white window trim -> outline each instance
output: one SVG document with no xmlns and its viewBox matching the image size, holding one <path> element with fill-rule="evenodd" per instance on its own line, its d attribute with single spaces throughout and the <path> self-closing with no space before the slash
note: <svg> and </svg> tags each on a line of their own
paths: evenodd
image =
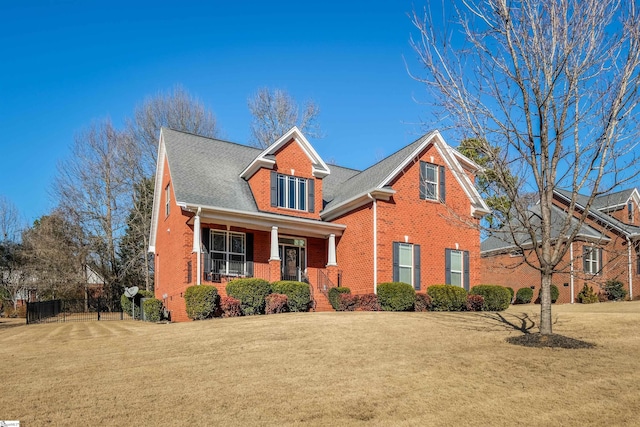
<svg viewBox="0 0 640 427">
<path fill-rule="evenodd" d="M 277 206 L 281 208 L 290 209 L 301 211 L 308 211 L 308 179 L 284 174 L 277 174 Z M 294 206 L 290 206 L 289 192 L 290 192 L 290 183 L 293 183 L 295 195 L 294 198 Z M 281 203 L 282 196 L 280 183 L 282 178 L 284 182 L 284 207 Z M 300 183 L 304 183 L 304 193 L 301 198 L 300 191 Z"/>
<path fill-rule="evenodd" d="M 599 261 L 601 248 L 595 247 L 587 247 L 584 254 L 585 258 L 585 262 L 589 267 L 584 271 L 588 274 L 595 275 L 599 273 L 600 269 Z"/>
<path fill-rule="evenodd" d="M 399 242 L 398 253 L 398 279 L 399 281 L 401 276 L 400 272 L 402 268 L 410 268 L 410 279 L 409 283 L 413 288 L 414 284 L 414 245 L 412 244 Z M 402 264 L 401 259 L 402 247 L 406 247 L 410 248 L 410 264 Z"/>
<path fill-rule="evenodd" d="M 212 262 L 217 261 L 213 258 L 213 254 L 222 254 L 224 263 L 224 271 L 219 271 L 220 274 L 230 275 L 230 271 L 229 267 L 231 262 L 242 262 L 242 272 L 246 271 L 246 262 L 247 248 L 246 233 L 229 231 L 225 230 L 211 229 L 209 238 L 210 240 L 210 255 Z M 242 236 L 244 252 L 240 253 L 231 251 L 231 238 L 234 236 Z M 225 251 L 214 250 L 214 236 L 217 234 L 224 234 L 225 238 Z M 241 255 L 243 259 L 242 261 L 230 261 L 231 254 L 236 256 Z"/>
<path fill-rule="evenodd" d="M 170 182 L 165 188 L 165 216 L 169 216 L 170 212 L 171 190 L 170 192 Z"/>
<path fill-rule="evenodd" d="M 425 171 L 424 175 L 425 191 L 425 199 L 428 200 L 439 201 L 439 166 L 433 163 L 425 162 Z M 429 169 L 433 169 L 435 178 L 435 181 L 431 181 L 427 179 L 428 175 L 427 170 Z M 432 196 L 431 198 L 428 189 L 430 184 L 434 185 L 435 189 L 433 198 Z"/>
<path fill-rule="evenodd" d="M 451 265 L 450 272 L 452 278 L 454 273 L 460 273 L 460 285 L 456 284 L 455 286 L 464 287 L 464 255 L 463 251 L 459 250 L 451 249 L 450 254 L 450 258 L 449 263 L 450 267 Z M 454 270 L 453 265 L 453 255 L 455 254 L 459 255 L 460 259 L 460 270 Z M 450 284 L 453 285 L 453 283 Z"/>
</svg>

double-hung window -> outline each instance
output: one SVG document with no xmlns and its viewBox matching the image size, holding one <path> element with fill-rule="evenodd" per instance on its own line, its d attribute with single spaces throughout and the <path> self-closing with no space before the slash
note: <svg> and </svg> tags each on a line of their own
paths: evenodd
<svg viewBox="0 0 640 427">
<path fill-rule="evenodd" d="M 634 222 L 634 206 L 633 202 L 630 201 L 627 206 L 628 212 L 628 220 L 632 225 Z"/>
<path fill-rule="evenodd" d="M 278 207 L 306 211 L 307 191 L 307 179 L 279 174 L 277 175 Z"/>
<path fill-rule="evenodd" d="M 420 198 L 424 200 L 431 200 L 445 202 L 445 172 L 444 167 L 431 163 L 420 161 Z"/>
<path fill-rule="evenodd" d="M 412 285 L 416 290 L 420 290 L 420 245 L 397 242 L 393 242 L 393 281 L 406 283 Z"/>
<path fill-rule="evenodd" d="M 583 262 L 584 272 L 590 274 L 594 275 L 599 274 L 601 266 L 602 254 L 601 248 L 593 247 L 589 247 L 585 246 L 583 249 Z"/>
<path fill-rule="evenodd" d="M 469 252 L 460 250 L 449 249 L 445 249 L 445 283 L 451 285 L 463 287 L 467 290 L 469 290 Z"/>
<path fill-rule="evenodd" d="M 246 258 L 246 237 L 245 233 L 234 232 L 221 230 L 211 230 L 210 237 L 210 255 L 212 262 L 212 272 L 228 275 L 246 275 L 246 270 L 245 266 Z"/>
<path fill-rule="evenodd" d="M 315 180 L 282 174 L 272 171 L 270 188 L 271 194 L 271 206 L 309 212 L 313 214 L 315 207 L 314 198 L 315 200 Z"/>
</svg>

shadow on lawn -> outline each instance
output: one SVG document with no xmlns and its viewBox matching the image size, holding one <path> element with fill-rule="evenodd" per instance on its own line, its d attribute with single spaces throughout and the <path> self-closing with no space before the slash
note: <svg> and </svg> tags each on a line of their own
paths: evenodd
<svg viewBox="0 0 640 427">
<path fill-rule="evenodd" d="M 26 325 L 26 319 L 22 318 L 0 318 L 0 330 L 9 328 L 14 327 Z"/>
<path fill-rule="evenodd" d="M 536 319 L 531 317 L 526 313 L 513 314 L 513 313 L 506 314 L 499 312 L 480 312 L 468 317 L 469 321 L 465 322 L 463 327 L 479 331 L 516 331 L 522 334 L 505 339 L 508 343 L 527 347 L 577 349 L 593 348 L 595 345 L 591 343 L 557 334 L 543 335 L 538 332 L 532 332 L 533 329 L 537 327 Z M 455 316 L 455 313 L 440 313 L 441 315 L 450 316 Z M 559 320 L 556 318 L 553 323 L 556 324 Z"/>
</svg>

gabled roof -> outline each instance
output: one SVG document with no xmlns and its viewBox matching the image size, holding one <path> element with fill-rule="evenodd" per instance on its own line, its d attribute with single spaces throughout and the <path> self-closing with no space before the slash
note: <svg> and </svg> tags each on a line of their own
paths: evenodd
<svg viewBox="0 0 640 427">
<path fill-rule="evenodd" d="M 494 252 L 503 252 L 521 247 L 526 247 L 532 245 L 531 237 L 524 227 L 517 224 L 515 220 L 509 225 L 505 226 L 504 231 L 500 230 L 496 230 L 487 238 L 481 242 L 481 253 L 484 254 Z M 564 211 L 556 206 L 552 205 L 551 210 L 551 236 L 552 240 L 556 240 L 560 235 L 562 225 L 566 219 L 568 214 Z M 584 223 L 579 227 L 578 237 L 585 240 L 592 241 L 609 241 L 610 239 L 596 229 Z M 531 211 L 530 221 L 534 227 L 539 228 L 541 220 L 540 215 L 540 209 L 538 205 L 529 210 Z M 578 219 L 571 216 L 572 227 L 578 226 Z M 539 242 L 541 235 L 538 231 L 536 235 Z"/>
<path fill-rule="evenodd" d="M 615 229 L 629 236 L 640 234 L 640 227 L 627 224 L 606 213 L 605 209 L 609 207 L 608 204 L 615 200 L 622 200 L 622 196 L 616 196 L 610 199 L 605 196 L 600 196 L 595 199 L 589 212 L 589 214 L 606 225 Z M 588 201 L 588 196 L 578 194 L 576 202 L 578 208 L 583 210 Z M 565 199 L 567 202 L 571 200 L 572 193 L 568 190 L 557 189 L 553 192 Z M 635 189 L 631 189 L 627 198 L 624 203 L 627 201 Z M 630 190 L 625 190 L 620 192 L 611 194 L 610 196 L 617 194 L 625 193 Z M 599 209 L 595 207 L 596 203 L 595 202 L 599 200 L 599 205 L 603 207 Z"/>
<path fill-rule="evenodd" d="M 325 218 L 330 219 L 339 216 L 345 209 L 350 210 L 357 207 L 358 201 L 367 202 L 367 195 L 378 192 L 384 196 L 394 194 L 389 186 L 396 177 L 430 145 L 433 144 L 471 201 L 473 215 L 481 216 L 490 212 L 490 210 L 465 172 L 457 158 L 468 160 L 465 165 L 469 168 L 477 165 L 446 144 L 437 130 L 425 135 L 391 155 L 365 170 L 354 175 L 342 184 L 340 189 L 329 202 L 321 214 Z"/>
<path fill-rule="evenodd" d="M 253 174 L 263 167 L 272 169 L 275 163 L 274 154 L 286 144 L 293 139 L 308 157 L 312 164 L 312 175 L 319 178 L 323 178 L 330 174 L 330 170 L 326 164 L 313 148 L 308 141 L 295 125 L 286 133 L 263 151 L 240 173 L 240 177 L 248 180 Z"/>
</svg>

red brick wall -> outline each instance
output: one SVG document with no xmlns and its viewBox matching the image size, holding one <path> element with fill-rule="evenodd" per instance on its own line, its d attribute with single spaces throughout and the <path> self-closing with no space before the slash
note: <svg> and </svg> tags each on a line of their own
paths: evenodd
<svg viewBox="0 0 640 427">
<path fill-rule="evenodd" d="M 585 283 L 593 288 L 594 292 L 601 292 L 601 287 L 607 280 L 614 279 L 618 280 L 625 284 L 625 288 L 629 293 L 628 272 L 628 258 L 626 242 L 622 238 L 612 235 L 612 241 L 605 244 L 597 245 L 603 248 L 603 262 L 601 274 L 593 276 L 583 272 L 583 246 L 591 246 L 591 243 L 577 241 L 573 243 L 574 257 L 574 300 L 582 289 Z M 541 277 L 539 271 L 525 263 L 523 256 L 511 256 L 507 254 L 482 257 L 481 282 L 485 284 L 494 284 L 512 287 L 516 293 L 519 288 L 534 286 L 534 300 L 538 295 L 541 284 Z M 557 268 L 558 272 L 553 274 L 553 282 L 558 288 L 561 293 L 557 303 L 571 303 L 570 251 L 569 250 Z M 632 249 L 632 280 L 636 287 L 635 295 L 640 286 L 640 276 L 636 274 L 635 262 L 636 252 Z M 529 251 L 525 253 L 532 264 L 538 265 L 535 254 Z"/>
<path fill-rule="evenodd" d="M 188 275 L 187 266 L 190 259 L 195 272 L 195 258 L 192 254 L 193 240 L 193 228 L 186 223 L 193 214 L 182 210 L 176 203 L 170 176 L 168 163 L 165 159 L 164 174 L 162 181 L 160 207 L 156 232 L 155 277 L 155 297 L 161 300 L 166 293 L 165 305 L 172 313 L 172 320 L 181 321 L 187 320 L 184 305 L 184 300 L 181 295 L 188 285 L 186 281 Z M 165 189 L 168 184 L 171 189 L 171 203 L 169 216 L 165 216 Z"/>
<path fill-rule="evenodd" d="M 315 178 L 312 174 L 312 164 L 310 160 L 296 141 L 293 139 L 285 144 L 275 153 L 276 163 L 274 170 L 281 174 L 315 180 L 314 197 L 315 201 L 314 212 L 310 212 L 276 207 L 271 207 L 270 192 L 270 176 L 271 170 L 263 168 L 254 174 L 248 181 L 257 204 L 259 210 L 263 211 L 315 219 L 320 219 L 319 213 L 322 209 L 322 179 Z"/>
<path fill-rule="evenodd" d="M 391 186 L 397 192 L 389 202 L 377 201 L 377 230 L 378 246 L 377 251 L 378 283 L 391 281 L 393 277 L 392 264 L 392 242 L 405 242 L 406 235 L 409 243 L 421 245 L 421 291 L 425 292 L 426 286 L 445 283 L 445 249 L 456 249 L 469 251 L 470 259 L 470 286 L 479 284 L 480 276 L 479 248 L 480 242 L 478 221 L 470 216 L 470 201 L 451 172 L 446 168 L 446 204 L 420 199 L 419 191 L 420 169 L 418 160 L 409 164 Z M 373 219 L 372 204 L 334 220 L 347 226 L 345 233 L 340 239 L 337 248 L 339 269 L 344 270 L 345 286 L 350 287 L 353 293 L 373 292 L 373 246 L 370 242 L 373 234 Z M 430 145 L 421 155 L 419 160 L 444 165 L 443 161 L 434 147 Z"/>
</svg>

